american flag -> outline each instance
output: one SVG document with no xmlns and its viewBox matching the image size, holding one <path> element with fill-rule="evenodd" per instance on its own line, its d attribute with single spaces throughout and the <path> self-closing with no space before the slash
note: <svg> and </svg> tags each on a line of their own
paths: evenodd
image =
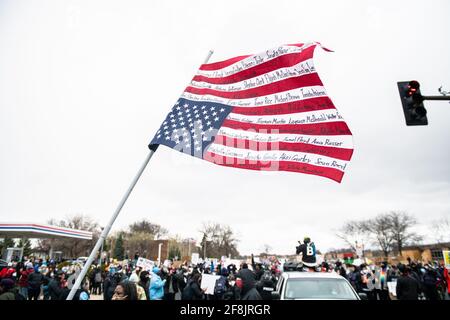
<svg viewBox="0 0 450 320">
<path fill-rule="evenodd" d="M 322 176 L 340 182 L 353 152 L 353 141 L 351 131 L 327 95 L 314 66 L 313 59 L 314 50 L 320 43 L 312 43 L 285 45 L 270 49 L 255 55 L 240 56 L 219 62 L 203 64 L 165 119 L 149 146 L 161 144 L 196 157 L 224 166 L 256 170 L 283 171 L 297 172 Z"/>
</svg>

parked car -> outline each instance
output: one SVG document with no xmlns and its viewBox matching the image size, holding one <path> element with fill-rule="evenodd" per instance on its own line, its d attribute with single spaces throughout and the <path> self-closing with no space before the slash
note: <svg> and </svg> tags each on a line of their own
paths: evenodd
<svg viewBox="0 0 450 320">
<path fill-rule="evenodd" d="M 85 264 L 89 257 L 79 257 L 73 262 L 77 263 L 81 263 L 83 265 Z"/>
<path fill-rule="evenodd" d="M 358 294 L 346 279 L 339 275 L 332 273 L 310 272 L 304 272 L 294 271 L 292 272 L 283 272 L 277 284 L 276 289 L 272 294 L 273 300 L 359 300 L 368 298 L 365 294 Z"/>
</svg>

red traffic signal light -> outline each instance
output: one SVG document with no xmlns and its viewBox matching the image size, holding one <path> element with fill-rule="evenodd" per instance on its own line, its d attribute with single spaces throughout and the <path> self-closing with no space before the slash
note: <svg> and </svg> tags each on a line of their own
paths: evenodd
<svg viewBox="0 0 450 320">
<path fill-rule="evenodd" d="M 398 82 L 398 87 L 403 108 L 405 118 L 407 126 L 414 125 L 428 125 L 428 121 L 426 116 L 427 112 L 424 106 L 423 101 L 424 99 L 420 92 L 420 85 L 418 81 L 413 80 L 408 82 Z"/>
</svg>

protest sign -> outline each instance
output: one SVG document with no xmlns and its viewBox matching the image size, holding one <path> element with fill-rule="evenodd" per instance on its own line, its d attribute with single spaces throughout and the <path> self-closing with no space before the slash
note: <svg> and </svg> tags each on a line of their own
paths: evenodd
<svg viewBox="0 0 450 320">
<path fill-rule="evenodd" d="M 206 288 L 205 294 L 209 294 L 213 295 L 215 286 L 217 280 L 220 276 L 213 275 L 207 274 L 203 274 L 202 277 L 201 283 L 200 285 L 201 289 L 205 289 Z"/>
<path fill-rule="evenodd" d="M 148 259 L 147 259 L 140 257 L 139 257 L 136 264 L 137 267 L 141 267 L 143 270 L 150 271 L 152 270 L 154 266 L 154 262 Z"/>
<path fill-rule="evenodd" d="M 191 258 L 191 263 L 193 264 L 197 264 L 199 260 L 199 253 L 192 253 Z"/>
<path fill-rule="evenodd" d="M 396 296 L 396 289 L 397 281 L 390 281 L 388 282 L 387 283 L 387 284 L 389 292 L 390 293 L 394 296 Z"/>
<path fill-rule="evenodd" d="M 448 269 L 450 269 L 450 251 L 446 251 L 442 250 L 443 254 L 445 266 Z"/>
</svg>

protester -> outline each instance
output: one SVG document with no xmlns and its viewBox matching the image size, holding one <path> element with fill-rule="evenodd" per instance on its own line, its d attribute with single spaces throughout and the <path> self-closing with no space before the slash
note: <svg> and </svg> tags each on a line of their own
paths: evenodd
<svg viewBox="0 0 450 320">
<path fill-rule="evenodd" d="M 30 270 L 30 272 L 28 276 L 28 299 L 31 300 L 38 300 L 41 293 L 41 285 L 42 287 L 44 277 L 43 276 L 39 271 L 39 267 L 33 269 L 35 270 Z"/>
<path fill-rule="evenodd" d="M 375 291 L 378 296 L 379 300 L 390 300 L 389 295 L 389 293 L 387 283 L 387 272 L 388 268 L 387 263 L 386 261 L 383 261 L 380 266 L 376 268 L 375 273 Z"/>
<path fill-rule="evenodd" d="M 20 268 L 19 273 L 19 279 L 18 283 L 19 287 L 19 293 L 26 299 L 28 299 L 28 288 L 29 284 L 28 283 L 28 279 L 29 273 L 31 273 L 33 269 L 32 265 L 29 265 L 24 268 Z"/>
<path fill-rule="evenodd" d="M 175 295 L 178 291 L 178 284 L 177 280 L 175 276 L 175 270 L 171 268 L 169 269 L 164 269 L 163 273 L 163 277 L 166 282 L 165 281 L 164 288 L 164 293 L 163 300 L 175 300 Z"/>
<path fill-rule="evenodd" d="M 13 280 L 9 278 L 5 278 L 0 281 L 0 301 L 3 300 L 16 300 L 16 294 L 14 291 L 14 280 Z"/>
<path fill-rule="evenodd" d="M 111 268 L 104 282 L 104 300 L 111 300 L 114 294 L 116 286 L 121 282 L 125 280 L 125 277 L 122 272 L 116 272 L 114 268 Z"/>
<path fill-rule="evenodd" d="M 64 289 L 66 288 L 65 275 L 62 271 L 58 271 L 55 276 L 55 278 L 50 281 L 48 290 L 50 291 L 48 293 L 51 300 L 60 300 L 60 298 L 65 290 Z"/>
<path fill-rule="evenodd" d="M 263 274 L 260 279 L 257 283 L 256 287 L 263 301 L 264 300 L 272 300 L 272 293 L 275 289 L 275 283 L 274 278 L 271 271 L 267 270 L 263 272 Z"/>
<path fill-rule="evenodd" d="M 101 295 L 102 293 L 102 282 L 103 282 L 101 269 L 97 267 L 97 268 L 94 269 L 93 281 L 94 281 L 92 288 L 93 292 L 93 294 L 97 294 Z"/>
<path fill-rule="evenodd" d="M 139 285 L 139 281 L 140 279 L 135 270 L 134 272 L 130 277 L 129 282 L 133 283 L 136 287 L 137 296 L 137 300 L 147 300 L 147 296 L 145 290 L 142 286 Z"/>
<path fill-rule="evenodd" d="M 241 293 L 240 287 L 236 285 L 236 279 L 233 273 L 231 273 L 228 278 L 228 285 L 227 290 L 223 296 L 223 300 L 240 300 L 240 291 Z"/>
<path fill-rule="evenodd" d="M 215 287 L 214 290 L 214 299 L 217 300 L 223 300 L 223 297 L 225 293 L 226 293 L 229 286 L 228 281 L 228 271 L 226 268 L 222 268 L 218 273 L 219 277 L 216 281 Z"/>
<path fill-rule="evenodd" d="M 425 271 L 423 275 L 423 283 L 424 293 L 427 300 L 438 300 L 438 296 L 437 285 L 439 280 L 438 275 L 435 269 L 428 264 L 424 267 Z"/>
<path fill-rule="evenodd" d="M 255 287 L 256 279 L 255 275 L 252 271 L 248 269 L 248 267 L 247 263 L 243 263 L 240 270 L 237 274 L 237 278 L 240 278 L 242 281 L 241 295 L 242 297 L 246 295 L 248 291 Z"/>
<path fill-rule="evenodd" d="M 115 288 L 114 293 L 111 300 L 138 300 L 136 287 L 134 283 L 127 281 L 123 281 L 118 284 Z"/>
<path fill-rule="evenodd" d="M 150 296 L 150 300 L 162 300 L 162 299 L 164 295 L 164 286 L 166 282 L 166 280 L 162 280 L 160 276 L 160 268 L 156 267 L 154 267 L 152 271 L 152 273 L 150 283 L 150 290 L 149 288 Z"/>
<path fill-rule="evenodd" d="M 202 289 L 200 288 L 201 278 L 201 274 L 199 273 L 195 273 L 188 282 L 182 293 L 182 300 L 202 300 L 205 292 L 206 288 Z"/>
<path fill-rule="evenodd" d="M 400 265 L 398 269 L 402 275 L 397 279 L 396 290 L 396 295 L 398 300 L 418 300 L 419 292 L 420 289 L 417 280 L 410 276 L 410 268 L 404 265 Z"/>
<path fill-rule="evenodd" d="M 150 277 L 149 272 L 144 270 L 139 274 L 139 279 L 138 285 L 143 289 L 146 296 L 146 300 L 150 300 L 150 295 L 149 291 L 150 283 Z"/>
</svg>

